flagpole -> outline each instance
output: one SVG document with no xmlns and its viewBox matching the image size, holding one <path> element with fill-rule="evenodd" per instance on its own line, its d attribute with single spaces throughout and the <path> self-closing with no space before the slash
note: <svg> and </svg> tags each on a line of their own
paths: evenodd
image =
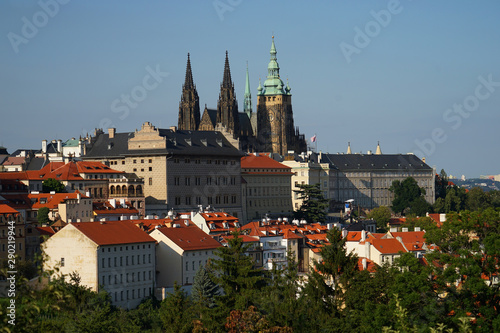
<svg viewBox="0 0 500 333">
<path fill-rule="evenodd" d="M 317 137 L 315 132 L 315 153 L 318 153 L 317 148 Z"/>
</svg>

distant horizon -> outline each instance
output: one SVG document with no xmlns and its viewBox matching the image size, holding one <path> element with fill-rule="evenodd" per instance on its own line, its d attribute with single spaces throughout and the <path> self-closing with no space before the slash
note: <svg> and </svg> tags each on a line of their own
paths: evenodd
<svg viewBox="0 0 500 333">
<path fill-rule="evenodd" d="M 460 178 L 463 174 L 468 178 L 499 174 L 500 155 L 494 153 L 500 138 L 498 129 L 500 97 L 500 44 L 500 20 L 495 16 L 500 10 L 500 3 L 492 0 L 475 3 L 449 0 L 437 3 L 426 1 L 391 0 L 360 3 L 331 2 L 281 4 L 255 1 L 228 2 L 224 0 L 192 4 L 155 1 L 144 3 L 112 0 L 107 2 L 72 2 L 60 0 L 11 0 L 0 4 L 0 49 L 5 56 L 1 66 L 0 88 L 3 92 L 0 143 L 11 153 L 18 149 L 39 149 L 42 140 L 77 138 L 98 128 L 116 127 L 119 132 L 133 131 L 147 121 L 160 128 L 177 126 L 178 109 L 188 53 L 190 53 L 193 76 L 200 99 L 200 108 L 216 108 L 227 50 L 240 113 L 243 109 L 246 67 L 248 62 L 253 109 L 256 113 L 257 85 L 266 78 L 271 38 L 274 34 L 281 77 L 290 83 L 295 124 L 308 140 L 316 134 L 318 151 L 333 153 L 345 152 L 349 141 L 353 152 L 375 150 L 379 141 L 384 154 L 404 154 L 412 152 L 431 166 Z M 154 78 L 145 83 L 147 74 Z"/>
</svg>

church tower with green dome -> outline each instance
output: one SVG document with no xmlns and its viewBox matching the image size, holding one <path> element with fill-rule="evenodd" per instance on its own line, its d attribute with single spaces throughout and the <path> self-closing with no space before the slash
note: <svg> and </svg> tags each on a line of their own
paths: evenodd
<svg viewBox="0 0 500 333">
<path fill-rule="evenodd" d="M 260 151 L 267 152 L 278 153 L 283 156 L 291 150 L 299 153 L 308 149 L 304 136 L 299 134 L 298 129 L 295 129 L 294 124 L 290 88 L 289 83 L 285 86 L 280 77 L 279 68 L 276 55 L 277 54 L 273 35 L 270 53 L 270 61 L 268 65 L 268 74 L 263 87 L 259 81 L 257 97 L 257 123 L 258 133 L 257 138 Z"/>
</svg>

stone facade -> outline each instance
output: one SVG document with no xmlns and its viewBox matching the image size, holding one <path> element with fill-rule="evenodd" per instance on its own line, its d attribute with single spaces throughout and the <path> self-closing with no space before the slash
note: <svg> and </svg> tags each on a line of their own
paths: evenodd
<svg viewBox="0 0 500 333">
<path fill-rule="evenodd" d="M 114 169 L 130 173 L 134 173 L 139 177 L 144 179 L 144 193 L 146 204 L 146 214 L 156 214 L 164 217 L 172 207 L 179 211 L 198 210 L 199 205 L 212 207 L 226 211 L 237 216 L 243 216 L 240 194 L 241 188 L 240 158 L 242 154 L 228 142 L 220 132 L 188 131 L 178 131 L 175 127 L 170 129 L 157 129 L 149 123 L 145 123 L 140 130 L 133 133 L 118 133 L 111 136 L 103 134 L 84 159 L 95 160 L 109 165 Z"/>
</svg>

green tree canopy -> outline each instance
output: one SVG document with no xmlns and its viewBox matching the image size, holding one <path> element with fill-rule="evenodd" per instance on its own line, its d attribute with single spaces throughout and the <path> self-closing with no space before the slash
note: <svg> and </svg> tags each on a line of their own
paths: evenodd
<svg viewBox="0 0 500 333">
<path fill-rule="evenodd" d="M 310 184 L 298 184 L 295 186 L 299 188 L 299 190 L 294 190 L 297 195 L 299 200 L 303 200 L 302 204 L 298 210 L 294 212 L 294 217 L 300 219 L 305 219 L 308 223 L 317 222 L 324 222 L 326 218 L 326 211 L 328 207 L 328 199 L 325 199 L 322 193 L 320 188 L 320 184 L 308 185 Z"/>
<path fill-rule="evenodd" d="M 48 193 L 54 190 L 57 194 L 58 193 L 66 192 L 65 187 L 61 182 L 57 180 L 52 178 L 47 178 L 49 179 L 44 180 L 42 184 L 42 190 L 44 193 Z"/>
<path fill-rule="evenodd" d="M 387 231 L 387 225 L 390 220 L 391 216 L 391 209 L 385 206 L 381 206 L 375 208 L 371 210 L 367 217 L 376 221 L 377 225 L 377 229 L 378 229 L 383 232 Z"/>
<path fill-rule="evenodd" d="M 394 199 L 392 203 L 392 210 L 403 215 L 409 212 L 421 215 L 425 214 L 425 210 L 430 210 L 430 205 L 426 205 L 423 197 L 426 193 L 424 189 L 419 187 L 417 182 L 413 177 L 408 177 L 402 181 L 394 180 L 389 190 L 394 193 Z"/>
<path fill-rule="evenodd" d="M 49 218 L 49 212 L 50 212 L 49 208 L 45 207 L 42 207 L 38 210 L 37 215 L 37 220 L 39 224 L 40 225 L 49 224 L 52 222 Z"/>
</svg>

